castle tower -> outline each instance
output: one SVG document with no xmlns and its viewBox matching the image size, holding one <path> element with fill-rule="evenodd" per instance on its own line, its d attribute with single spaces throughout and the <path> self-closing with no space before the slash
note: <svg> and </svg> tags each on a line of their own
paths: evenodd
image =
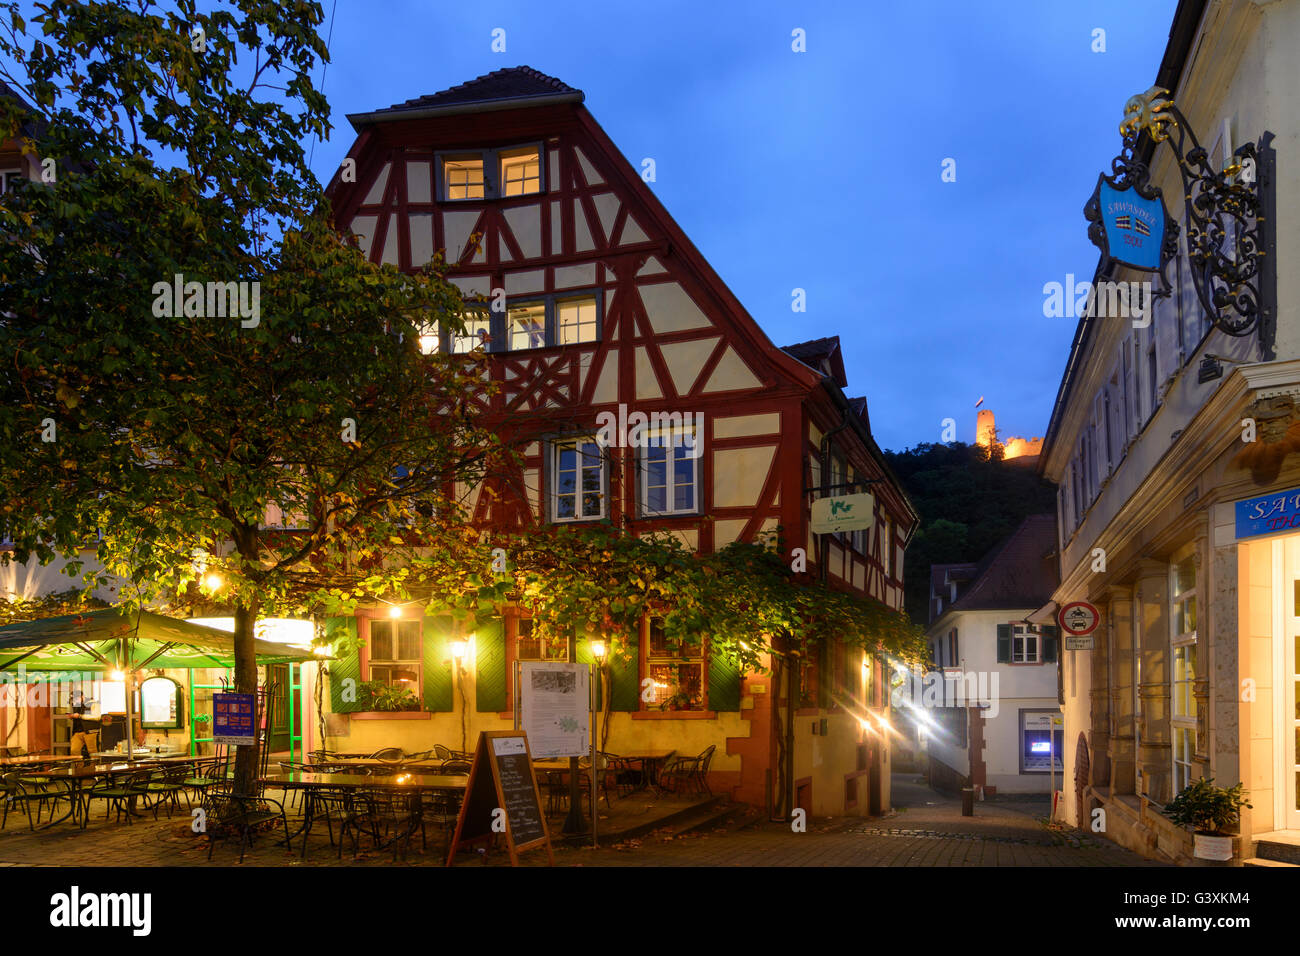
<svg viewBox="0 0 1300 956">
<path fill-rule="evenodd" d="M 976 444 L 985 447 L 991 447 L 995 439 L 996 432 L 995 427 L 994 412 L 990 409 L 979 409 L 977 416 Z"/>
</svg>

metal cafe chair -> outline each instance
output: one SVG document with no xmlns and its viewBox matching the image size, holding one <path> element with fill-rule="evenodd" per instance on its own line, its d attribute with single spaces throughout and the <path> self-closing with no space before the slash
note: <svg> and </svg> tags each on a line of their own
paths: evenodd
<svg viewBox="0 0 1300 956">
<path fill-rule="evenodd" d="M 4 800 L 3 816 L 0 820 L 0 830 L 5 827 L 11 808 L 20 810 L 28 817 L 29 829 L 33 830 L 40 818 L 41 808 L 44 802 L 58 796 L 47 791 L 38 785 L 30 785 L 19 779 L 20 771 L 14 771 L 3 775 L 0 779 Z M 34 804 L 36 816 L 34 821 L 31 813 Z"/>
<path fill-rule="evenodd" d="M 225 783 L 204 793 L 204 807 L 206 812 L 209 862 L 217 840 L 226 840 L 237 833 L 240 840 L 240 863 L 244 860 L 246 850 L 253 845 L 257 832 L 268 824 L 274 825 L 277 820 L 284 829 L 286 847 L 292 853 L 292 838 L 283 804 L 266 796 L 250 797 L 237 796 L 230 792 L 231 783 Z"/>
<path fill-rule="evenodd" d="M 371 755 L 368 759 L 390 761 L 399 761 L 405 758 L 405 753 L 401 748 L 395 747 L 388 747 L 377 751 Z"/>
</svg>

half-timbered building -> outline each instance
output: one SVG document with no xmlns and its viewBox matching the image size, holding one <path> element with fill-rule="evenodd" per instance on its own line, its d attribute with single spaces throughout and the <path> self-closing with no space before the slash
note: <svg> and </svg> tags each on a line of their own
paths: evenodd
<svg viewBox="0 0 1300 956">
<path fill-rule="evenodd" d="M 828 338 L 776 348 L 583 105 L 583 93 L 530 68 L 503 69 L 444 91 L 349 118 L 358 136 L 328 190 L 337 224 L 353 233 L 370 260 L 416 271 L 442 252 L 452 280 L 472 303 L 463 332 L 429 326 L 425 350 L 486 350 L 496 388 L 487 411 L 505 420 L 531 416 L 540 426 L 525 447 L 521 474 L 463 490 L 467 511 L 483 526 L 608 521 L 634 535 L 669 531 L 701 553 L 781 529 L 788 547 L 805 549 L 809 570 L 828 582 L 902 609 L 902 552 L 918 518 L 872 440 L 864 398 L 850 398 L 838 338 Z M 653 619 L 645 621 L 630 663 L 614 669 L 606 749 L 614 753 L 656 748 L 694 755 L 716 746 L 708 777 L 713 790 L 760 806 L 778 789 L 778 732 L 793 755 L 794 803 L 813 813 L 862 813 L 888 806 L 887 736 L 834 705 L 833 693 L 887 709 L 882 663 L 839 646 L 805 669 L 793 701 L 763 673 L 744 674 L 706 649 L 671 649 Z M 329 624 L 360 636 L 360 652 L 332 663 L 327 746 L 356 752 L 396 744 L 418 751 L 510 725 L 513 663 L 552 652 L 532 635 L 526 608 L 508 612 L 498 625 L 469 630 L 448 618 L 394 619 L 380 607 Z M 839 493 L 871 480 L 876 510 L 873 529 L 814 537 L 809 530 L 809 500 L 823 488 Z M 420 712 L 364 713 L 338 691 L 344 678 L 402 681 L 419 688 Z M 677 439 L 644 449 L 599 440 L 600 421 L 622 424 L 638 412 Z M 470 644 L 463 669 L 449 655 L 453 639 Z"/>
</svg>

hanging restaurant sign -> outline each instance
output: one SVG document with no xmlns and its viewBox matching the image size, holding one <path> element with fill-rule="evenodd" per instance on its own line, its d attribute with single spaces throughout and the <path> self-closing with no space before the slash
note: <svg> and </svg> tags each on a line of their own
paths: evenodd
<svg viewBox="0 0 1300 956">
<path fill-rule="evenodd" d="M 1200 304 L 1216 327 L 1232 336 L 1247 336 L 1270 314 L 1274 295 L 1271 263 L 1265 262 L 1267 219 L 1259 187 L 1271 168 L 1270 134 L 1238 148 L 1221 171 L 1214 169 L 1187 121 L 1164 89 L 1155 87 L 1128 100 L 1119 130 L 1123 139 L 1121 152 L 1112 162 L 1112 175 L 1100 174 L 1097 187 L 1084 209 L 1089 237 L 1102 252 L 1101 272 L 1115 263 L 1159 275 L 1160 280 L 1152 295 L 1165 298 L 1172 292 L 1164 269 L 1178 253 L 1179 226 L 1167 213 L 1160 189 L 1149 184 L 1149 168 L 1139 155 L 1139 138 L 1145 134 L 1153 144 L 1168 142 L 1176 157 L 1184 192 L 1187 264 Z M 1271 321 L 1268 341 L 1265 349 L 1271 349 Z"/>
</svg>

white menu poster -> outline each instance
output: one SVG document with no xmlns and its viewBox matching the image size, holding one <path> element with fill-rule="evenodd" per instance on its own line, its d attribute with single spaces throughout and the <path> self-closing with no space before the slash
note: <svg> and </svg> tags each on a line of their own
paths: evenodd
<svg viewBox="0 0 1300 956">
<path fill-rule="evenodd" d="M 525 661 L 520 664 L 520 727 L 526 732 L 533 759 L 542 759 L 588 755 L 590 747 L 589 728 L 590 722 L 589 705 L 590 668 L 587 664 Z"/>
</svg>

